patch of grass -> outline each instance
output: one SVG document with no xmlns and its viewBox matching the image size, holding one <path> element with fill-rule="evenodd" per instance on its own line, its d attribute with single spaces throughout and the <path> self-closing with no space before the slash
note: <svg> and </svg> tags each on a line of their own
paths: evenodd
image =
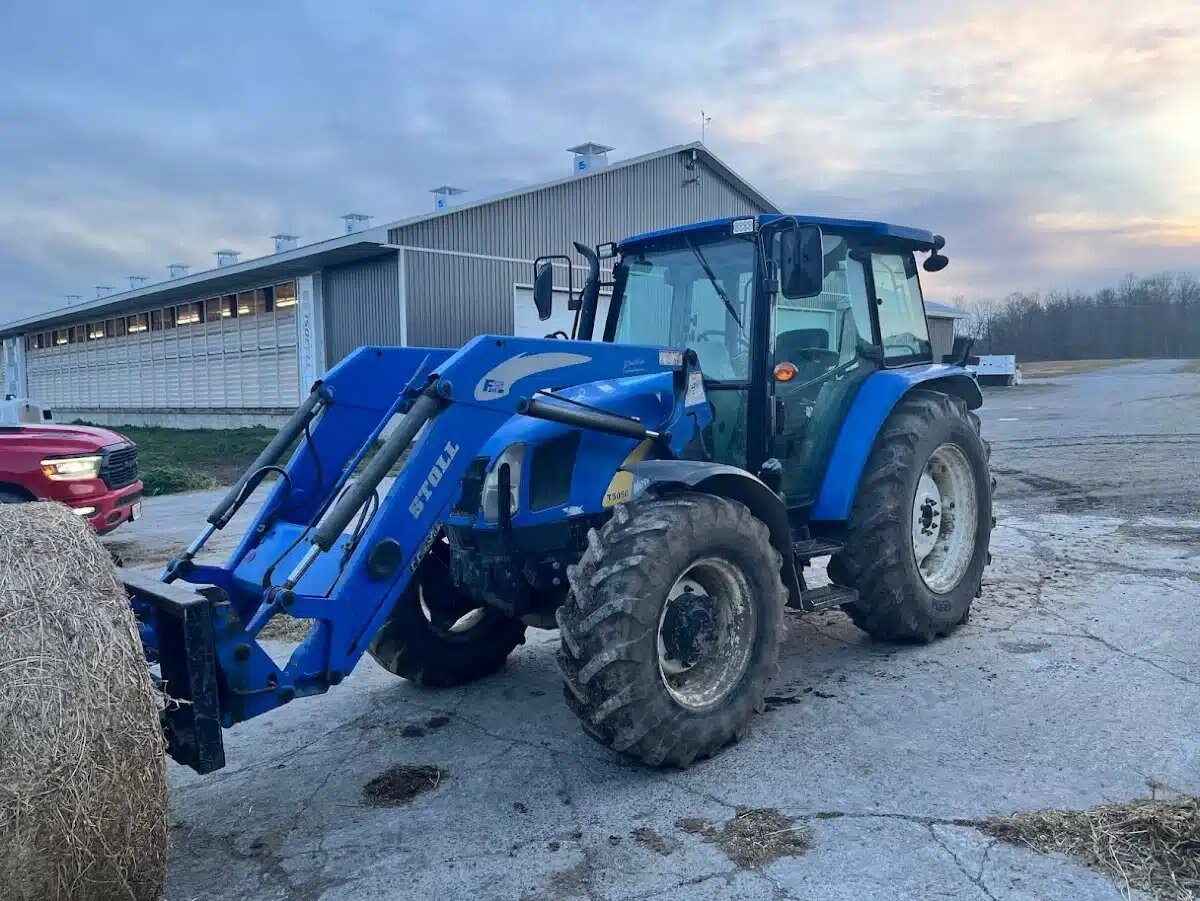
<svg viewBox="0 0 1200 901">
<path fill-rule="evenodd" d="M 1057 376 L 1081 374 L 1118 366 L 1125 365 L 1142 361 L 1134 358 L 1121 358 L 1119 359 L 1100 359 L 1078 360 L 1019 362 L 1022 375 L 1027 378 L 1047 378 Z"/>
<path fill-rule="evenodd" d="M 150 496 L 166 495 L 198 490 L 204 490 L 218 487 L 221 483 L 211 475 L 189 468 L 172 464 L 162 464 L 140 468 L 140 476 L 143 482 L 145 495 Z"/>
<path fill-rule="evenodd" d="M 127 437 L 138 445 L 140 475 L 145 485 L 145 494 L 152 496 L 207 489 L 232 484 L 253 461 L 275 434 L 275 430 L 264 427 L 232 429 L 178 429 L 138 426 L 114 426 L 109 428 Z"/>
<path fill-rule="evenodd" d="M 1172 372 L 1179 373 L 1183 373 L 1200 374 L 1200 359 L 1195 359 L 1184 363 L 1176 367 Z"/>
</svg>

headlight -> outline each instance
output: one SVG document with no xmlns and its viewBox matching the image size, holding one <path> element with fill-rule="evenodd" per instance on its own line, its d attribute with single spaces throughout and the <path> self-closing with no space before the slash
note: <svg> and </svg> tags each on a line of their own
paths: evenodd
<svg viewBox="0 0 1200 901">
<path fill-rule="evenodd" d="M 500 454 L 491 470 L 487 475 L 483 486 L 482 503 L 485 520 L 489 522 L 498 521 L 499 469 L 504 464 L 508 464 L 510 471 L 510 511 L 515 514 L 519 508 L 519 489 L 521 478 L 521 471 L 525 450 L 524 443 L 518 443 L 509 446 Z"/>
<path fill-rule="evenodd" d="M 58 481 L 71 480 L 93 479 L 98 478 L 102 459 L 100 455 L 81 456 L 53 458 L 42 460 L 40 464 L 44 476 L 49 479 Z"/>
</svg>

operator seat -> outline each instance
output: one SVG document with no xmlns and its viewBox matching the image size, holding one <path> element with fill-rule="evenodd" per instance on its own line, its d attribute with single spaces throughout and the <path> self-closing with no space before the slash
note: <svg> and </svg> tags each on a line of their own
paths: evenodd
<svg viewBox="0 0 1200 901">
<path fill-rule="evenodd" d="M 830 368 L 827 363 L 806 358 L 801 352 L 807 349 L 827 350 L 829 346 L 829 331 L 817 328 L 808 328 L 781 332 L 776 339 L 775 364 L 790 362 L 797 367 L 796 383 L 801 384 L 819 376 Z"/>
<path fill-rule="evenodd" d="M 776 363 L 785 362 L 795 362 L 799 355 L 799 351 L 809 348 L 818 348 L 825 349 L 829 347 L 829 334 L 827 330 L 816 328 L 798 329 L 780 333 L 776 340 Z"/>
</svg>

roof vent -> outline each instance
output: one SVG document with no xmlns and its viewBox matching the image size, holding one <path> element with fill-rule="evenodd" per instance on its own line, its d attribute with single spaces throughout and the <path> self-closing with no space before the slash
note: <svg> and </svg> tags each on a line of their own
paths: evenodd
<svg viewBox="0 0 1200 901">
<path fill-rule="evenodd" d="M 97 285 L 95 288 L 97 298 L 103 297 L 111 293 L 113 290 L 113 286 Z"/>
<path fill-rule="evenodd" d="M 465 189 L 455 187 L 447 185 L 443 185 L 430 190 L 435 196 L 435 201 L 434 208 L 437 212 L 443 210 L 452 205 L 454 197 L 465 193 Z"/>
<path fill-rule="evenodd" d="M 143 276 L 128 276 L 130 290 L 135 290 L 140 287 L 148 281 L 148 278 Z"/>
<path fill-rule="evenodd" d="M 223 249 L 215 251 L 218 268 L 237 265 L 240 252 L 232 249 Z"/>
<path fill-rule="evenodd" d="M 359 213 L 347 213 L 341 217 L 345 224 L 344 233 L 348 235 L 362 231 L 369 227 L 371 216 Z"/>
<path fill-rule="evenodd" d="M 574 154 L 573 165 L 573 170 L 576 174 L 580 174 L 607 167 L 608 163 L 607 153 L 615 148 L 609 146 L 592 142 L 588 142 L 566 149 Z"/>
<path fill-rule="evenodd" d="M 275 253 L 277 254 L 295 249 L 298 245 L 299 236 L 281 233 L 272 236 L 274 241 Z"/>
<path fill-rule="evenodd" d="M 188 276 L 190 268 L 188 264 L 177 263 L 168 265 L 169 277 L 172 279 L 182 278 Z"/>
</svg>

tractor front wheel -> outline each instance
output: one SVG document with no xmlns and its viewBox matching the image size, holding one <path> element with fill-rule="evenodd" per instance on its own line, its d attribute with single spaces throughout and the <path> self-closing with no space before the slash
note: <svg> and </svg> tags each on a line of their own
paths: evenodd
<svg viewBox="0 0 1200 901">
<path fill-rule="evenodd" d="M 492 607 L 481 604 L 455 586 L 448 567 L 448 547 L 443 538 L 435 542 L 388 619 L 378 632 L 368 649 L 372 657 L 386 670 L 423 686 L 448 687 L 470 683 L 500 670 L 515 647 L 524 643 L 525 624 Z"/>
<path fill-rule="evenodd" d="M 565 698 L 589 735 L 607 746 L 649 764 L 685 767 L 742 737 L 754 712 L 763 710 L 765 690 L 776 669 L 781 616 L 786 594 L 780 575 L 781 558 L 770 543 L 768 528 L 740 503 L 712 495 L 691 492 L 615 508 L 613 516 L 599 531 L 591 531 L 582 561 L 569 571 L 572 592 L 557 616 L 561 634 L 560 665 L 565 681 Z"/>
<path fill-rule="evenodd" d="M 988 447 L 979 434 L 978 420 L 956 396 L 917 390 L 902 399 L 883 426 L 864 472 L 848 525 L 845 549 L 830 561 L 829 576 L 837 584 L 858 589 L 860 600 L 843 608 L 857 625 L 880 640 L 928 642 L 966 621 L 972 601 L 979 591 L 988 556 L 992 519 Z"/>
</svg>

